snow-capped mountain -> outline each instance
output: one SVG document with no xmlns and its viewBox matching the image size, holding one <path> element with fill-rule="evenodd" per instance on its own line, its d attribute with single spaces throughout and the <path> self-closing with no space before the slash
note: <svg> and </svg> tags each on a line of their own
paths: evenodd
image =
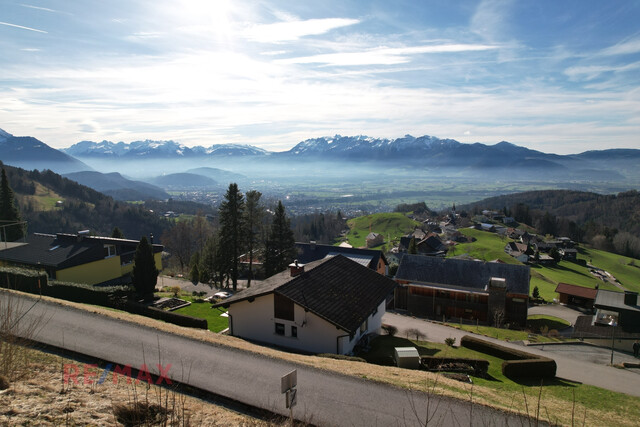
<svg viewBox="0 0 640 427">
<path fill-rule="evenodd" d="M 0 161 L 7 164 L 27 169 L 49 169 L 58 173 L 67 173 L 81 171 L 92 170 L 89 166 L 67 154 L 53 148 L 38 139 L 28 136 L 22 136 L 18 137 L 0 129 Z"/>
<path fill-rule="evenodd" d="M 164 141 L 145 140 L 143 141 L 135 141 L 130 143 L 105 141 L 100 142 L 82 141 L 62 150 L 68 154 L 82 158 L 102 158 L 109 159 L 120 158 L 124 159 L 177 158 L 188 158 L 218 156 L 233 156 L 264 155 L 268 152 L 260 148 L 248 145 L 228 144 L 219 144 L 208 147 L 188 147 L 172 140 Z"/>
</svg>

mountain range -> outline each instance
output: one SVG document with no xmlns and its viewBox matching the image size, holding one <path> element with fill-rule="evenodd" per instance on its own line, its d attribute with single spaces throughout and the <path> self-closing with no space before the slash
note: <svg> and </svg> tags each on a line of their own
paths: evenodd
<svg viewBox="0 0 640 427">
<path fill-rule="evenodd" d="M 32 137 L 15 137 L 0 130 L 0 161 L 29 169 L 45 167 L 63 173 L 91 169 L 86 162 L 101 171 L 108 167 L 131 175 L 138 171 L 149 182 L 161 175 L 189 172 L 208 177 L 223 184 L 238 178 L 228 171 L 222 171 L 228 175 L 222 178 L 215 168 L 205 171 L 208 166 L 217 165 L 242 171 L 244 175 L 262 178 L 271 174 L 311 176 L 312 172 L 324 176 L 344 168 L 336 167 L 339 161 L 355 166 L 374 166 L 373 170 L 379 170 L 379 164 L 404 172 L 419 171 L 440 176 L 507 179 L 516 181 L 531 180 L 589 180 L 624 182 L 629 179 L 640 180 L 640 172 L 637 167 L 640 156 L 640 149 L 613 149 L 566 155 L 551 154 L 533 150 L 504 141 L 493 145 L 478 143 L 471 144 L 429 136 L 414 137 L 410 135 L 395 139 L 375 138 L 364 136 L 334 136 L 308 139 L 297 144 L 288 151 L 272 152 L 250 145 L 224 144 L 189 147 L 174 141 L 135 141 L 130 143 L 105 141 L 99 142 L 83 141 L 59 151 Z M 167 178 L 154 182 L 166 188 Z M 311 162 L 324 162 L 315 166 Z"/>
</svg>

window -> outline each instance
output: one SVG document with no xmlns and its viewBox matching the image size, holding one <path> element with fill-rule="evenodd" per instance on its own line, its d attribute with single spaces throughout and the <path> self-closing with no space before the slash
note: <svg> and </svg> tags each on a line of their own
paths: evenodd
<svg viewBox="0 0 640 427">
<path fill-rule="evenodd" d="M 291 326 L 291 337 L 296 338 L 297 338 L 297 327 L 295 326 Z"/>
<path fill-rule="evenodd" d="M 367 332 L 366 331 L 368 327 L 368 319 L 364 321 L 364 322 L 360 327 L 360 332 L 361 334 L 365 332 Z"/>
<path fill-rule="evenodd" d="M 294 305 L 293 301 L 283 296 L 276 293 L 274 296 L 274 317 L 280 319 L 294 321 Z"/>
<path fill-rule="evenodd" d="M 281 323 L 275 323 L 275 333 L 278 335 L 284 335 L 285 333 L 285 325 Z"/>
<path fill-rule="evenodd" d="M 117 255 L 116 254 L 116 249 L 115 245 L 104 245 L 104 257 L 106 258 Z"/>
</svg>

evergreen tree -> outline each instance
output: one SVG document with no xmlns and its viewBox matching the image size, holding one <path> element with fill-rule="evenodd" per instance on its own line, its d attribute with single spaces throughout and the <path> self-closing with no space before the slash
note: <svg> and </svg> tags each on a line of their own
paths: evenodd
<svg viewBox="0 0 640 427">
<path fill-rule="evenodd" d="M 260 233 L 262 225 L 262 221 L 264 216 L 264 209 L 260 203 L 261 193 L 255 190 L 251 190 L 246 193 L 246 199 L 244 224 L 245 230 L 246 246 L 249 257 L 249 269 L 247 281 L 247 287 L 250 287 L 253 274 L 253 254 L 259 241 L 258 237 Z"/>
<path fill-rule="evenodd" d="M 200 281 L 204 283 L 210 282 L 211 280 L 216 281 L 216 258 L 217 242 L 216 237 L 212 236 L 207 239 L 202 254 L 200 257 L 200 264 L 199 268 L 200 276 Z"/>
<path fill-rule="evenodd" d="M 20 214 L 14 199 L 14 193 L 10 186 L 7 178 L 5 169 L 3 168 L 1 173 L 0 188 L 0 225 L 4 226 L 0 235 L 0 240 L 11 241 L 15 241 L 24 237 L 26 231 L 24 225 L 20 224 L 15 224 L 22 221 Z"/>
<path fill-rule="evenodd" d="M 195 252 L 192 257 L 190 263 L 191 267 L 190 271 L 189 278 L 192 282 L 197 284 L 200 280 L 200 273 L 199 269 L 200 261 L 200 256 L 199 252 Z"/>
<path fill-rule="evenodd" d="M 243 248 L 243 229 L 245 205 L 243 194 L 240 192 L 236 183 L 231 183 L 225 195 L 225 199 L 221 204 L 219 210 L 219 220 L 220 224 L 219 239 L 219 245 L 221 261 L 221 265 L 225 265 L 229 267 L 228 274 L 232 281 L 233 290 L 237 291 L 238 270 L 239 258 Z"/>
<path fill-rule="evenodd" d="M 152 299 L 157 281 L 158 271 L 155 264 L 155 261 L 152 246 L 144 235 L 137 246 L 134 256 L 134 262 L 132 278 L 137 293 L 147 299 Z"/>
<path fill-rule="evenodd" d="M 417 246 L 415 237 L 412 237 L 409 244 L 408 251 L 409 254 L 417 254 Z"/>
<path fill-rule="evenodd" d="M 532 297 L 535 299 L 540 299 L 540 295 L 538 285 L 534 286 L 532 293 Z"/>
<path fill-rule="evenodd" d="M 286 269 L 291 262 L 293 262 L 296 253 L 295 248 L 295 241 L 293 232 L 290 227 L 290 221 L 286 216 L 284 207 L 280 200 L 276 209 L 268 238 L 265 247 L 265 273 L 267 277 Z"/>
<path fill-rule="evenodd" d="M 123 239 L 125 238 L 124 234 L 119 227 L 118 228 L 117 226 L 113 228 L 111 235 L 112 238 L 118 238 Z"/>
</svg>

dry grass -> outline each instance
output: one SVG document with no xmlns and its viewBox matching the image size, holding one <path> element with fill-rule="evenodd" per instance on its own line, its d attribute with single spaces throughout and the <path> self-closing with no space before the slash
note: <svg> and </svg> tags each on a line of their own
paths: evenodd
<svg viewBox="0 0 640 427">
<path fill-rule="evenodd" d="M 515 395 L 512 390 L 505 390 L 475 385 L 467 385 L 430 372 L 409 370 L 392 367 L 386 367 L 353 361 L 345 361 L 319 357 L 294 354 L 256 345 L 234 337 L 216 334 L 206 331 L 186 328 L 127 313 L 115 312 L 102 308 L 47 298 L 51 302 L 92 312 L 118 319 L 136 323 L 167 332 L 177 334 L 213 344 L 230 347 L 325 370 L 388 384 L 401 388 L 420 391 L 467 400 L 472 393 L 474 403 L 491 407 L 510 412 L 533 415 L 532 408 L 538 405 L 543 409 L 540 418 L 546 421 L 550 420 L 563 425 L 572 425 L 572 418 L 579 419 L 581 424 L 586 412 L 586 425 L 636 425 L 636 421 L 625 416 L 624 411 L 614 412 L 585 407 L 579 404 L 542 393 L 536 388 L 524 388 L 521 394 Z M 32 295 L 22 294 L 33 299 Z"/>
<path fill-rule="evenodd" d="M 156 425 L 153 421 L 157 421 L 161 425 L 184 426 L 265 426 L 272 424 L 246 416 L 198 398 L 182 394 L 158 386 L 141 383 L 137 385 L 133 381 L 129 385 L 121 376 L 115 385 L 110 375 L 102 384 L 85 384 L 80 380 L 77 385 L 70 381 L 65 385 L 63 381 L 62 366 L 68 363 L 80 364 L 79 362 L 28 348 L 30 374 L 17 381 L 12 383 L 8 389 L 0 392 L 0 425 L 42 425 L 46 426 L 73 425 Z M 96 368 L 94 380 L 103 372 Z"/>
</svg>

